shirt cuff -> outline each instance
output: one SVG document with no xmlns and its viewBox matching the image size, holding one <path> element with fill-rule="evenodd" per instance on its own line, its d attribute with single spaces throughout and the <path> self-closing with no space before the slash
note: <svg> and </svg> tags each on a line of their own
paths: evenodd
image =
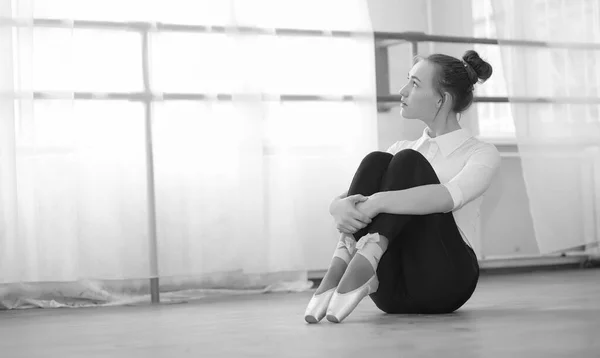
<svg viewBox="0 0 600 358">
<path fill-rule="evenodd" d="M 453 202 L 453 208 L 446 212 L 450 212 L 455 210 L 461 206 L 463 202 L 463 195 L 461 190 L 457 184 L 453 183 L 444 183 L 446 184 L 442 184 L 448 191 L 450 194 L 452 198 Z"/>
</svg>

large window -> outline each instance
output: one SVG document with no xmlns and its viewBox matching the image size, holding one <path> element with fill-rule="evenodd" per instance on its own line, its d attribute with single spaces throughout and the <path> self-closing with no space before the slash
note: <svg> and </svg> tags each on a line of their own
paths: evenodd
<svg viewBox="0 0 600 358">
<path fill-rule="evenodd" d="M 250 273 L 293 272 L 307 268 L 301 243 L 316 229 L 335 237 L 322 210 L 347 182 L 365 154 L 377 148 L 374 44 L 365 0 L 0 0 L 0 91 L 3 143 L 9 154 L 0 156 L 9 181 L 0 188 L 10 198 L 7 210 L 18 218 L 9 236 L 15 252 L 31 252 L 26 280 L 71 280 L 83 277 L 108 278 L 150 277 L 223 273 Z M 14 283 L 23 279 L 20 270 L 9 279 Z"/>
<path fill-rule="evenodd" d="M 193 108 L 184 102 L 224 100 L 227 96 L 249 93 L 275 98 L 273 102 L 265 104 L 266 118 L 283 109 L 298 106 L 277 101 L 280 96 L 298 102 L 298 97 L 309 96 L 310 100 L 300 100 L 302 111 L 311 118 L 296 118 L 289 128 L 297 127 L 315 120 L 321 128 L 330 128 L 324 120 L 343 127 L 339 119 L 358 105 L 347 96 L 370 95 L 373 91 L 372 44 L 350 36 L 331 34 L 337 30 L 346 31 L 361 30 L 364 14 L 342 1 L 328 1 L 326 6 L 316 0 L 283 2 L 272 0 L 237 2 L 208 0 L 63 0 L 29 1 L 12 0 L 13 17 L 17 19 L 38 19 L 34 27 L 18 26 L 13 27 L 15 91 L 24 99 L 18 99 L 16 109 L 24 115 L 31 111 L 27 98 L 33 92 L 37 117 L 47 123 L 60 123 L 73 116 L 73 105 L 79 110 L 92 107 L 82 104 L 93 100 L 103 113 L 110 116 L 111 108 L 138 107 L 142 104 L 175 99 L 168 107 L 170 111 L 182 111 Z M 281 125 L 273 121 L 275 128 L 266 128 L 266 143 L 277 143 Z M 264 29 L 282 28 L 291 30 L 292 34 L 258 33 L 252 27 Z M 18 131 L 25 134 L 28 123 L 17 118 Z M 143 111 L 133 111 L 131 120 L 143 120 Z M 348 10 L 343 16 L 331 16 L 339 9 Z M 56 144 L 49 132 L 44 132 L 44 137 Z M 327 129 L 324 137 L 335 133 L 335 129 Z M 112 102 L 120 102 L 117 107 L 108 104 Z M 187 116 L 198 114 L 191 109 Z"/>
<path fill-rule="evenodd" d="M 547 99 L 571 97 L 572 98 L 597 98 L 600 93 L 600 72 L 596 67 L 596 50 L 590 49 L 529 48 L 525 47 L 517 48 L 524 63 L 511 65 L 527 68 L 523 78 L 514 78 L 515 83 L 506 83 L 504 72 L 505 65 L 500 46 L 484 45 L 474 45 L 475 49 L 494 65 L 494 74 L 488 83 L 478 89 L 480 96 L 518 96 L 539 97 Z M 521 9 L 519 15 L 522 19 L 505 18 L 502 13 L 495 12 L 492 7 L 495 0 L 472 0 L 474 31 L 474 37 L 541 41 L 570 43 L 575 42 L 593 42 L 594 34 L 588 31 L 596 17 L 585 14 L 597 14 L 600 10 L 600 3 L 595 0 L 570 1 L 566 0 L 536 0 L 518 5 Z M 509 103 L 478 103 L 478 110 L 480 134 L 484 137 L 510 139 L 515 137 L 515 128 Z M 580 105 L 575 103 L 566 105 L 562 104 L 545 105 L 544 111 L 565 113 L 559 117 L 566 125 L 579 121 L 590 122 L 596 120 L 600 115 L 598 106 L 588 104 Z M 538 111 L 541 121 L 555 116 Z M 578 38 L 566 38 L 567 33 L 579 33 L 584 35 Z M 557 23 L 572 27 L 572 31 L 565 32 Z M 535 12 L 535 16 L 527 16 L 528 12 Z M 516 6 L 519 2 L 515 1 L 511 6 Z M 576 63 L 575 67 L 565 65 Z M 515 26 L 512 22 L 517 22 L 520 26 Z M 517 58 L 512 54 L 512 62 Z M 520 127 L 527 130 L 528 125 Z M 529 135 L 525 131 L 520 135 Z M 564 78 L 568 79 L 565 86 Z"/>
<path fill-rule="evenodd" d="M 479 122 L 479 133 L 481 137 L 493 139 L 506 140 L 510 140 L 514 138 L 515 134 L 515 127 L 511 112 L 510 104 L 506 103 L 477 103 L 476 105 Z M 475 44 L 474 48 L 481 56 L 492 64 L 494 71 L 494 75 L 484 85 L 477 88 L 477 96 L 508 96 L 507 87 L 503 71 L 501 51 L 499 46 L 493 45 L 481 45 Z M 472 0 L 473 9 L 474 37 L 487 38 L 496 38 L 497 36 L 492 7 L 491 0 Z"/>
</svg>

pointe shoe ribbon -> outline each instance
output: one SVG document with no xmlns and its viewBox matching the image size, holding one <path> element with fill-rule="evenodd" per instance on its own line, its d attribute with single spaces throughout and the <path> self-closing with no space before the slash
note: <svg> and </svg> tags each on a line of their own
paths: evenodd
<svg viewBox="0 0 600 358">
<path fill-rule="evenodd" d="M 342 234 L 337 244 L 336 249 L 334 253 L 334 257 L 338 257 L 343 260 L 348 264 L 350 261 L 356 250 L 356 242 L 354 238 L 350 235 L 346 234 Z"/>
<path fill-rule="evenodd" d="M 370 262 L 372 266 L 375 271 L 377 270 L 379 260 L 383 254 L 384 251 L 379 244 L 380 240 L 380 237 L 378 233 L 369 233 L 361 238 L 356 244 L 356 248 L 359 254 L 366 258 Z"/>
<path fill-rule="evenodd" d="M 346 248 L 350 254 L 350 255 L 354 255 L 354 253 L 356 250 L 356 241 L 352 235 L 344 234 L 343 233 L 338 242 L 337 248 L 339 249 Z"/>
<path fill-rule="evenodd" d="M 356 250 L 359 250 L 364 249 L 365 245 L 369 243 L 376 243 L 380 242 L 380 238 L 378 233 L 369 233 L 361 238 L 356 244 L 355 246 Z"/>
<path fill-rule="evenodd" d="M 347 249 L 351 256 L 354 254 L 357 248 L 357 243 L 355 239 L 350 235 L 346 234 L 342 234 L 339 241 L 338 242 L 337 247 L 338 249 L 345 248 Z"/>
</svg>

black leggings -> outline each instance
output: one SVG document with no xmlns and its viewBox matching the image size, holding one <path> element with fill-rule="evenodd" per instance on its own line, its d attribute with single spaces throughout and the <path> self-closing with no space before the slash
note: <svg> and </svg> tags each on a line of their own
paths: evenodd
<svg viewBox="0 0 600 358">
<path fill-rule="evenodd" d="M 378 308 L 387 313 L 421 313 L 426 314 L 449 313 L 458 309 L 470 298 L 476 287 L 479 275 L 479 267 L 475 253 L 463 240 L 457 227 L 452 213 L 440 213 L 425 215 L 398 215 L 382 213 L 375 217 L 369 225 L 353 235 L 356 240 L 369 233 L 379 233 L 389 239 L 389 244 L 378 265 L 377 273 L 380 284 L 377 292 L 370 295 Z M 394 156 L 383 152 L 373 152 L 366 156 L 361 163 L 352 181 L 348 195 L 360 194 L 367 196 L 383 191 L 399 190 L 427 184 L 440 184 L 439 179 L 428 161 L 418 152 L 410 149 L 401 151 Z"/>
</svg>

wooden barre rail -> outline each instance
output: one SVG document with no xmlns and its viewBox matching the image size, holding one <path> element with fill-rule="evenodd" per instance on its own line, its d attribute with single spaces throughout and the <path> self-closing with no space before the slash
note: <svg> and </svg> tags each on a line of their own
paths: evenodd
<svg viewBox="0 0 600 358">
<path fill-rule="evenodd" d="M 126 31 L 149 32 L 161 31 L 167 32 L 206 33 L 239 34 L 293 36 L 336 37 L 346 38 L 353 37 L 373 38 L 379 46 L 385 47 L 405 43 L 433 42 L 445 43 L 482 44 L 530 47 L 559 48 L 585 50 L 600 50 L 600 43 L 535 41 L 529 40 L 468 37 L 439 35 L 432 35 L 421 32 L 383 32 L 307 29 L 281 28 L 265 28 L 249 26 L 218 26 L 136 21 L 106 21 L 84 20 L 52 19 L 48 18 L 21 19 L 2 16 L 0 20 L 0 27 L 39 27 L 89 29 L 105 29 Z"/>
<path fill-rule="evenodd" d="M 118 100 L 139 101 L 143 102 L 150 101 L 186 100 L 209 101 L 213 100 L 220 101 L 255 100 L 264 101 L 311 101 L 320 102 L 355 101 L 359 102 L 373 100 L 373 97 L 356 95 L 330 95 L 308 94 L 291 94 L 215 93 L 151 92 L 84 92 L 36 91 L 32 93 L 1 93 L 0 98 L 7 98 L 17 100 L 26 100 L 30 99 L 43 100 Z M 600 98 L 596 97 L 536 97 L 514 96 L 482 96 L 474 98 L 474 102 L 485 103 L 563 104 L 588 105 L 600 105 Z M 380 95 L 376 97 L 377 103 L 388 104 L 400 103 L 401 95 Z"/>
</svg>

